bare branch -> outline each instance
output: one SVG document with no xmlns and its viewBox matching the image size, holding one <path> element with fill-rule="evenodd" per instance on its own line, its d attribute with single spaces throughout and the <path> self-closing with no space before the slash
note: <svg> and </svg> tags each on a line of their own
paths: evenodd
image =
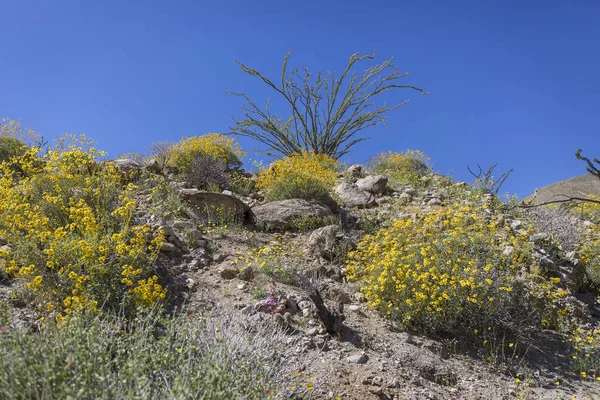
<svg viewBox="0 0 600 400">
<path fill-rule="evenodd" d="M 399 74 L 397 69 L 391 66 L 392 58 L 366 69 L 360 74 L 354 72 L 355 65 L 361 61 L 374 59 L 375 55 L 360 55 L 356 53 L 352 55 L 345 69 L 337 79 L 335 72 L 318 73 L 315 80 L 311 80 L 312 74 L 305 68 L 288 70 L 288 63 L 291 51 L 284 57 L 279 86 L 257 71 L 236 60 L 242 71 L 260 79 L 283 98 L 290 109 L 290 117 L 285 121 L 268 112 L 268 106 L 263 110 L 244 93 L 230 93 L 244 98 L 247 104 L 242 107 L 247 112 L 244 119 L 235 119 L 230 134 L 249 137 L 261 142 L 269 148 L 266 152 L 271 155 L 287 156 L 302 151 L 310 151 L 326 154 L 334 158 L 338 158 L 349 152 L 354 145 L 368 138 L 355 136 L 361 131 L 381 123 L 385 124 L 386 114 L 407 103 L 408 99 L 392 107 L 385 105 L 375 108 L 375 98 L 379 95 L 395 89 L 409 89 L 428 94 L 421 89 L 411 85 L 399 85 L 394 82 L 409 75 Z"/>
</svg>

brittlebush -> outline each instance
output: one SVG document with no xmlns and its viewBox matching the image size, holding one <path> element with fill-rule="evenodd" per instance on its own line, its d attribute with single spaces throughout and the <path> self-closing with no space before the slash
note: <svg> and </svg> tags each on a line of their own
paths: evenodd
<svg viewBox="0 0 600 400">
<path fill-rule="evenodd" d="M 312 200 L 326 200 L 332 187 L 336 183 L 337 175 L 337 161 L 327 155 L 304 152 L 275 161 L 264 171 L 260 173 L 256 186 L 259 189 L 265 190 L 268 200 L 280 200 L 294 198 L 300 198 Z"/>
<path fill-rule="evenodd" d="M 209 133 L 204 135 L 185 138 L 173 146 L 171 159 L 169 160 L 169 164 L 178 168 L 183 172 L 187 172 L 189 167 L 198 154 L 206 154 L 222 161 L 229 167 L 239 166 L 242 164 L 240 158 L 245 156 L 238 143 L 233 139 L 221 134 L 213 133 Z"/>
<path fill-rule="evenodd" d="M 418 187 L 421 183 L 421 178 L 431 171 L 429 164 L 430 158 L 419 150 L 408 150 L 401 153 L 397 153 L 390 151 L 382 153 L 368 160 L 367 164 L 372 174 L 383 174 L 388 176 L 391 186 L 402 184 L 410 184 Z"/>
<path fill-rule="evenodd" d="M 589 228 L 584 237 L 584 240 L 580 246 L 579 250 L 585 270 L 585 278 L 586 282 L 583 282 L 583 284 L 591 287 L 600 290 L 600 223 L 596 223 Z"/>
<path fill-rule="evenodd" d="M 153 265 L 163 240 L 161 232 L 149 233 L 149 226 L 132 224 L 132 219 L 137 203 L 135 199 L 136 187 L 131 184 L 125 185 L 122 174 L 110 163 L 99 165 L 95 159 L 99 153 L 93 147 L 87 151 L 70 146 L 64 150 L 50 150 L 40 158 L 39 149 L 31 148 L 21 156 L 0 164 L 0 236 L 8 240 L 10 247 L 0 251 L 0 266 L 6 275 L 16 278 L 34 294 L 41 311 L 60 320 L 78 311 L 98 312 L 102 309 L 124 310 L 129 313 L 139 306 L 149 307 L 165 297 L 166 291 L 159 283 L 153 272 Z"/>
<path fill-rule="evenodd" d="M 426 333 L 457 336 L 485 327 L 494 327 L 497 331 L 518 334 L 532 324 L 550 326 L 565 312 L 559 302 L 567 293 L 555 286 L 560 280 L 550 280 L 526 271 L 525 266 L 532 263 L 527 235 L 512 236 L 508 227 L 503 227 L 501 221 L 478 212 L 481 206 L 455 204 L 446 208 L 410 219 L 400 219 L 373 235 L 367 235 L 359 244 L 357 250 L 349 255 L 346 274 L 350 279 L 359 281 L 369 305 L 408 328 L 417 328 Z M 509 245 L 514 249 L 511 253 L 502 251 Z"/>
</svg>

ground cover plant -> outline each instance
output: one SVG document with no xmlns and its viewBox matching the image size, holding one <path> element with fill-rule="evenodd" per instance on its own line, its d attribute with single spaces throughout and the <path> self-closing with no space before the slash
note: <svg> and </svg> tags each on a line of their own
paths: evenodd
<svg viewBox="0 0 600 400">
<path fill-rule="evenodd" d="M 258 323 L 246 327 L 239 318 L 208 318 L 201 315 L 183 315 L 173 318 L 164 318 L 158 310 L 139 314 L 134 320 L 118 316 L 95 316 L 76 314 L 69 320 L 60 325 L 51 324 L 40 333 L 31 334 L 19 329 L 4 330 L 0 335 L 0 397 L 7 399 L 161 399 L 165 398 L 174 399 L 273 399 L 285 386 L 283 372 L 274 353 L 284 342 L 285 336 L 275 327 Z"/>
</svg>

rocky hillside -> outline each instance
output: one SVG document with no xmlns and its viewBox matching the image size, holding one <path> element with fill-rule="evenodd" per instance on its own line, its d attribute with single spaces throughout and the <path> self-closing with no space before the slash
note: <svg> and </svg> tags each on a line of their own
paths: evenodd
<svg viewBox="0 0 600 400">
<path fill-rule="evenodd" d="M 410 154 L 395 154 L 376 164 L 341 167 L 333 161 L 308 155 L 278 162 L 256 175 L 203 155 L 192 160 L 195 167 L 126 158 L 102 163 L 78 153 L 48 159 L 27 177 L 25 159 L 19 168 L 3 167 L 0 218 L 0 241 L 3 270 L 0 349 L 0 392 L 11 398 L 33 387 L 52 398 L 74 393 L 73 381 L 84 399 L 92 388 L 106 398 L 138 392 L 139 398 L 193 398 L 205 390 L 209 398 L 403 399 L 600 399 L 600 350 L 597 255 L 592 239 L 597 225 L 555 209 L 544 217 L 507 206 L 483 189 L 436 174 Z M 87 344 L 82 353 L 68 349 L 66 359 L 52 357 L 72 345 L 53 347 L 56 342 L 73 340 L 59 327 L 72 325 L 72 336 Z M 51 373 L 13 344 L 26 342 L 39 347 L 38 358 L 65 373 Z M 567 221 L 574 227 L 569 237 L 561 236 L 554 225 L 537 223 L 541 220 Z M 160 306 L 164 309 L 139 326 L 140 310 Z M 91 314 L 95 319 L 82 331 L 77 327 Z M 94 200 L 109 193 L 114 196 L 101 205 Z M 71 156 L 78 160 L 77 169 L 65 162 Z M 556 184 L 554 193 L 573 186 Z M 113 344 L 97 351 L 103 339 Z M 98 356 L 85 358 L 93 347 Z M 54 207 L 64 202 L 64 212 Z M 104 369 L 104 359 L 114 367 Z M 36 379 L 49 385 L 37 387 Z"/>
<path fill-rule="evenodd" d="M 535 204 L 545 203 L 545 202 L 565 199 L 567 197 L 580 197 L 585 198 L 590 195 L 600 196 L 600 180 L 592 174 L 585 174 L 554 183 L 537 190 L 535 193 L 528 197 Z"/>
</svg>

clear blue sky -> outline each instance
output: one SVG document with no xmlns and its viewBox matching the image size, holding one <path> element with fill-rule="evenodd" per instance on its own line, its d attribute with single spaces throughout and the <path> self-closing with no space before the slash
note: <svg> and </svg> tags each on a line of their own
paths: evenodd
<svg viewBox="0 0 600 400">
<path fill-rule="evenodd" d="M 68 132 L 89 134 L 112 156 L 131 151 L 142 152 L 153 142 L 228 130 L 232 116 L 242 116 L 241 99 L 227 94 L 225 90 L 244 91 L 262 105 L 272 95 L 262 83 L 242 73 L 234 60 L 239 60 L 276 79 L 285 53 L 292 49 L 291 66 L 306 66 L 312 71 L 343 70 L 351 53 L 377 53 L 379 62 L 392 56 L 399 70 L 411 72 L 405 82 L 427 89 L 429 96 L 401 90 L 388 98 L 392 103 L 409 97 L 412 101 L 388 117 L 389 131 L 382 126 L 365 132 L 372 139 L 354 150 L 349 160 L 360 162 L 383 150 L 419 149 L 431 157 L 435 170 L 469 181 L 466 164 L 487 166 L 499 161 L 499 170 L 516 169 L 503 189 L 525 196 L 536 188 L 583 173 L 584 165 L 573 156 L 580 146 L 588 156 L 600 156 L 600 4 L 597 0 L 563 1 L 283 1 L 20 1 L 0 0 L 2 17 L 0 24 L 0 116 L 21 120 L 49 138 Z M 243 139 L 243 148 L 255 148 L 256 144 Z"/>
</svg>

